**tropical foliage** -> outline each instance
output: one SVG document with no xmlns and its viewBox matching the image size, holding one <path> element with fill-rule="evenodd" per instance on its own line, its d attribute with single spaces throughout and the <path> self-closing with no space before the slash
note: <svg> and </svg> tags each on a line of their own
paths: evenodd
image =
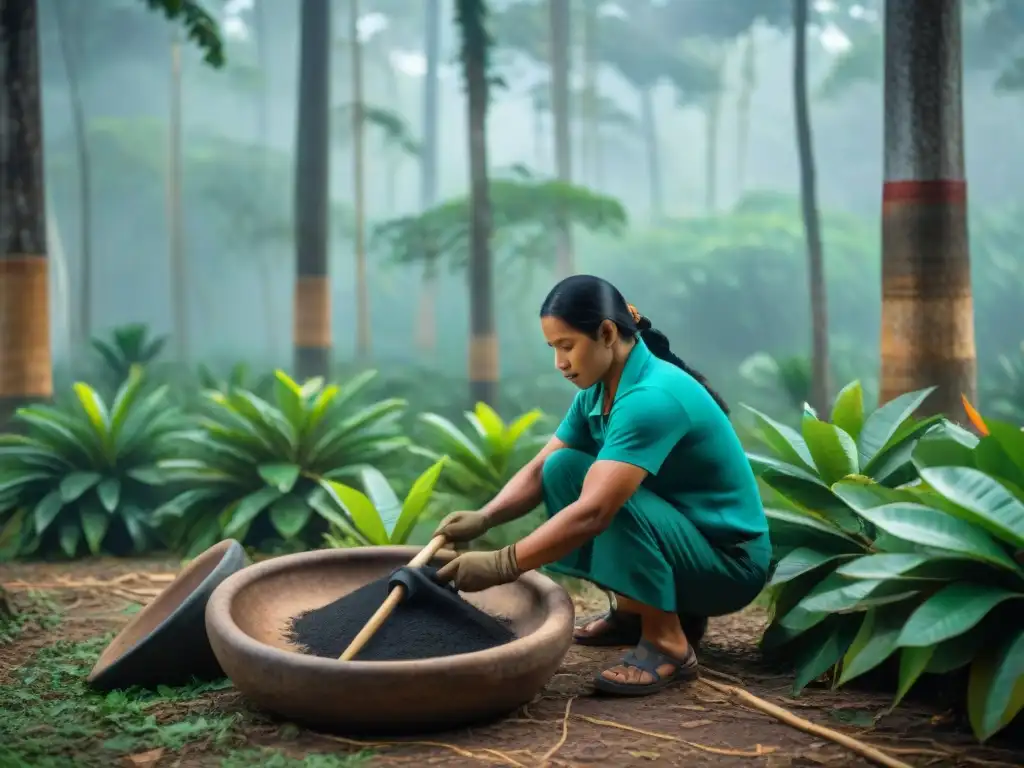
<svg viewBox="0 0 1024 768">
<path fill-rule="evenodd" d="M 158 503 L 158 492 L 166 477 L 158 463 L 169 458 L 172 439 L 183 427 L 181 414 L 168 402 L 166 386 L 142 394 L 142 368 L 134 365 L 109 406 L 93 388 L 81 381 L 73 385 L 74 401 L 65 406 L 34 405 L 20 409 L 14 418 L 24 426 L 26 434 L 0 435 L 0 554 L 21 555 L 58 550 L 69 558 L 82 553 L 144 551 L 153 540 L 152 513 Z"/>
<path fill-rule="evenodd" d="M 329 533 L 324 534 L 324 539 L 332 548 L 363 545 L 402 545 L 408 542 L 422 516 L 428 507 L 436 484 L 447 461 L 447 457 L 441 457 L 415 480 L 404 501 L 400 501 L 381 471 L 371 467 L 365 468 L 360 474 L 365 494 L 353 487 L 332 482 L 327 487 L 329 494 L 346 513 L 346 526 L 333 525 Z"/>
<path fill-rule="evenodd" d="M 474 411 L 464 413 L 471 430 L 462 430 L 448 419 L 434 413 L 421 414 L 418 418 L 420 426 L 417 444 L 411 447 L 410 451 L 435 463 L 447 455 L 446 470 L 437 487 L 433 507 L 442 513 L 461 509 L 478 510 L 494 497 L 511 477 L 535 455 L 547 438 L 534 435 L 534 429 L 543 416 L 540 410 L 531 410 L 506 423 L 494 409 L 482 402 L 477 402 Z M 477 544 L 486 547 L 499 543 L 501 533 L 496 531 L 482 538 Z M 521 527 L 530 521 L 517 521 Z"/>
<path fill-rule="evenodd" d="M 1002 728 L 1024 707 L 1024 624 L 1019 601 L 1024 597 L 1024 435 L 1018 427 L 999 422 L 983 422 L 988 434 L 981 439 L 940 418 L 914 420 L 912 414 L 930 391 L 907 393 L 865 416 L 859 388 L 854 382 L 839 395 L 829 423 L 805 413 L 802 435 L 758 416 L 771 456 L 751 455 L 751 461 L 779 504 L 768 512 L 778 561 L 771 580 L 772 620 L 762 640 L 766 651 L 789 658 L 796 668 L 795 692 L 829 672 L 837 686 L 871 672 L 895 667 L 897 704 L 924 674 L 967 670 L 966 708 L 975 736 L 984 741 Z"/>
<path fill-rule="evenodd" d="M 159 519 L 173 542 L 191 554 L 200 552 L 221 538 L 230 537 L 260 545 L 266 542 L 300 540 L 308 544 L 326 532 L 329 523 L 345 530 L 353 525 L 333 483 L 344 478 L 359 479 L 366 467 L 380 464 L 409 444 L 397 425 L 406 403 L 395 397 L 357 406 L 356 397 L 376 373 L 370 370 L 338 386 L 316 378 L 299 385 L 279 369 L 275 375 L 273 403 L 243 388 L 204 391 L 204 407 L 193 429 L 179 437 L 180 457 L 161 463 L 182 485 L 181 492 L 159 509 Z"/>
<path fill-rule="evenodd" d="M 150 337 L 148 328 L 145 324 L 138 323 L 115 327 L 108 340 L 96 338 L 91 340 L 91 345 L 103 363 L 101 378 L 115 388 L 120 386 L 127 378 L 133 366 L 139 366 L 146 368 L 157 359 L 163 350 L 167 340 L 166 336 Z"/>
</svg>

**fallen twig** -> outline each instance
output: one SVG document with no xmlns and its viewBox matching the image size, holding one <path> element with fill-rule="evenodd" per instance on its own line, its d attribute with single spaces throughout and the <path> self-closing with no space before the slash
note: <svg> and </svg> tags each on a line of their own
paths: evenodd
<svg viewBox="0 0 1024 768">
<path fill-rule="evenodd" d="M 713 754 L 735 757 L 760 757 L 777 751 L 777 747 L 768 747 L 758 744 L 754 750 L 737 750 L 714 747 L 690 741 L 668 734 L 638 728 L 608 720 L 600 719 L 584 715 L 574 715 L 578 718 L 595 725 L 614 728 L 668 741 L 672 741 L 683 744 L 695 749 Z"/>
<path fill-rule="evenodd" d="M 542 768 L 548 764 L 551 759 L 565 743 L 568 737 L 570 713 L 572 703 L 576 696 L 568 698 L 562 720 L 562 732 L 560 737 L 556 744 L 544 754 L 539 763 Z"/>
<path fill-rule="evenodd" d="M 730 695 L 747 703 L 764 713 L 772 716 L 786 724 L 805 732 L 827 739 L 849 749 L 878 764 L 891 768 L 912 768 L 909 764 L 895 758 L 879 749 L 840 732 L 811 722 L 783 708 L 759 698 L 741 688 L 704 679 L 703 684 L 725 694 Z"/>
<path fill-rule="evenodd" d="M 414 746 L 423 746 L 440 748 L 449 750 L 463 757 L 493 763 L 493 758 L 485 757 L 473 751 L 448 743 L 432 741 L 366 741 L 325 734 L 321 734 L 322 737 L 336 742 L 360 747 L 371 748 Z M 527 766 L 504 753 L 494 749 L 487 748 L 479 751 L 487 753 L 503 761 L 514 768 L 529 768 Z"/>
</svg>

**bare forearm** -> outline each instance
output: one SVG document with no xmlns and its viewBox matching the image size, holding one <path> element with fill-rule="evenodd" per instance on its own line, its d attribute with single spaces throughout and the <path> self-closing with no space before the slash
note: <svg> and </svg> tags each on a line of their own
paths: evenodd
<svg viewBox="0 0 1024 768">
<path fill-rule="evenodd" d="M 591 504 L 582 500 L 566 507 L 515 544 L 516 560 L 519 568 L 524 571 L 535 569 L 561 559 L 592 539 L 607 527 L 607 516 Z"/>
<path fill-rule="evenodd" d="M 543 460 L 534 459 L 516 473 L 495 497 L 481 509 L 481 513 L 488 517 L 492 525 L 496 526 L 520 518 L 538 506 L 542 499 L 542 482 Z"/>
</svg>

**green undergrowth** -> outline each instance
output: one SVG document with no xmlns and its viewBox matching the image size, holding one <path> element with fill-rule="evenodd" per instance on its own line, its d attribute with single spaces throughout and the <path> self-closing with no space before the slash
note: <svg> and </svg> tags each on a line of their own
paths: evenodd
<svg viewBox="0 0 1024 768">
<path fill-rule="evenodd" d="M 371 757 L 370 753 L 364 752 L 351 755 L 311 754 L 301 757 L 292 757 L 281 751 L 271 748 L 255 748 L 232 752 L 221 761 L 220 768 L 252 768 L 256 766 L 263 768 L 354 768 L 365 765 Z"/>
<path fill-rule="evenodd" d="M 59 640 L 39 650 L 27 663 L 12 672 L 11 677 L 0 689 L 0 766 L 7 768 L 55 768 L 73 763 L 77 768 L 106 767 L 116 764 L 121 756 L 158 748 L 174 751 L 200 739 L 208 747 L 229 749 L 241 716 L 218 712 L 202 700 L 205 694 L 231 687 L 227 681 L 174 688 L 163 687 L 153 692 L 129 690 L 104 694 L 92 691 L 86 684 L 86 677 L 99 654 L 113 637 L 113 633 L 78 643 Z"/>
<path fill-rule="evenodd" d="M 42 629 L 49 629 L 60 623 L 59 608 L 50 595 L 44 592 L 38 592 L 32 591 L 22 598 L 16 612 L 13 616 L 0 616 L 0 648 L 11 645 L 19 639 L 27 627 L 34 623 Z"/>
</svg>

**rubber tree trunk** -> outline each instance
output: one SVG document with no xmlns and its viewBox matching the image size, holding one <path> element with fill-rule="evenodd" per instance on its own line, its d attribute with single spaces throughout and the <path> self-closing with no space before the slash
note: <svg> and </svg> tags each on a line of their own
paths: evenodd
<svg viewBox="0 0 1024 768">
<path fill-rule="evenodd" d="M 330 361 L 331 335 L 330 287 L 327 253 L 329 178 L 329 130 L 331 21 L 330 0 L 304 0 L 300 12 L 300 52 L 295 191 L 296 253 L 296 273 L 293 337 L 295 371 L 301 379 L 328 375 Z"/>
<path fill-rule="evenodd" d="M 647 159 L 650 196 L 649 201 L 652 220 L 656 223 L 662 221 L 664 214 L 663 193 L 658 136 L 653 96 L 653 86 L 645 86 L 640 89 L 641 109 L 641 120 Z"/>
<path fill-rule="evenodd" d="M 428 210 L 435 205 L 437 198 L 439 91 L 439 72 L 441 25 L 441 11 L 440 0 L 425 0 L 424 11 L 424 22 L 426 69 L 423 94 L 423 119 L 421 157 L 421 212 Z M 425 253 L 417 326 L 415 330 L 418 349 L 431 356 L 437 347 L 436 318 L 437 270 L 436 257 L 432 253 Z"/>
<path fill-rule="evenodd" d="M 572 183 L 572 157 L 569 83 L 571 27 L 569 0 L 549 0 L 550 52 L 552 93 L 551 98 L 553 118 L 556 171 L 558 180 L 564 183 Z M 556 237 L 556 276 L 563 279 L 574 272 L 574 261 L 571 225 L 565 215 L 559 215 Z"/>
<path fill-rule="evenodd" d="M 906 392 L 935 385 L 937 389 L 921 408 L 920 414 L 942 413 L 957 420 L 963 419 L 961 394 L 976 402 L 976 355 L 967 222 L 967 197 L 963 155 L 961 8 L 960 0 L 931 0 L 924 4 L 909 0 L 887 0 L 885 11 L 884 152 L 881 354 L 880 398 L 884 402 Z"/>
<path fill-rule="evenodd" d="M 49 321 L 48 274 L 38 39 L 38 10 L 36 0 L 5 0 L 0 6 L 0 175 L 0 425 L 6 425 L 16 408 L 38 399 L 52 397 L 52 370 Z"/>
<path fill-rule="evenodd" d="M 56 3 L 54 9 L 62 60 L 67 79 L 79 174 L 80 258 L 78 302 L 78 328 L 75 340 L 81 351 L 86 350 L 92 334 L 93 282 L 91 187 L 91 159 L 88 146 L 88 132 L 79 75 L 80 59 L 73 47 L 71 36 L 79 25 L 75 23 L 82 17 L 80 13 L 74 14 L 71 19 L 66 18 L 68 0 L 61 0 Z"/>
<path fill-rule="evenodd" d="M 485 23 L 486 6 L 483 0 L 458 0 L 457 7 L 463 40 L 462 61 L 467 92 L 468 144 L 472 209 L 470 232 L 470 253 L 468 269 L 470 314 L 469 380 L 471 400 L 497 407 L 499 370 L 499 352 L 496 330 L 493 287 L 493 266 L 490 245 L 491 226 L 487 141 L 487 114 L 489 97 L 487 77 L 488 41 Z"/>
<path fill-rule="evenodd" d="M 812 328 L 811 383 L 811 404 L 822 418 L 827 418 L 830 399 L 827 293 L 824 271 L 824 262 L 816 195 L 816 174 L 811 122 L 809 110 L 807 80 L 807 39 L 808 0 L 795 0 L 793 8 L 794 34 L 794 53 L 793 78 L 796 131 L 800 171 L 801 202 L 808 256 L 808 270 Z"/>
<path fill-rule="evenodd" d="M 169 238 L 169 258 L 171 270 L 171 298 L 176 354 L 179 363 L 187 363 L 189 356 L 189 317 L 187 296 L 188 272 L 183 241 L 184 237 L 182 203 L 182 68 L 180 33 L 175 27 L 170 48 L 170 83 L 167 206 Z"/>
<path fill-rule="evenodd" d="M 359 39 L 358 25 L 360 14 L 359 0 L 350 0 L 349 29 L 351 60 L 351 72 L 353 100 L 352 119 L 353 144 L 352 149 L 355 234 L 354 232 L 356 300 L 356 356 L 364 360 L 369 357 L 371 350 L 371 337 L 365 227 L 365 125 L 364 115 L 365 111 L 363 72 L 363 47 Z"/>
</svg>

